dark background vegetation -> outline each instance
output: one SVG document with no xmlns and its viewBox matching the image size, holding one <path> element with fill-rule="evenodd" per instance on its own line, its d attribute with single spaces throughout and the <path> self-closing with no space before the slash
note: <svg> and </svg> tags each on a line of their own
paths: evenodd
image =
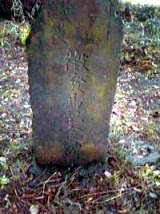
<svg viewBox="0 0 160 214">
<path fill-rule="evenodd" d="M 128 4 L 123 4 L 120 11 L 123 22 L 124 30 L 121 59 L 121 69 L 120 69 L 114 106 L 112 114 L 108 164 L 104 171 L 99 171 L 95 170 L 94 166 L 88 169 L 88 174 L 84 176 L 83 169 L 53 169 L 54 173 L 50 173 L 46 168 L 40 176 L 33 175 L 28 172 L 32 161 L 31 138 L 32 133 L 31 124 L 32 114 L 29 103 L 27 69 L 27 58 L 25 52 L 25 47 L 26 39 L 30 31 L 30 25 L 26 22 L 20 23 L 3 20 L 0 23 L 0 91 L 1 95 L 0 100 L 0 201 L 0 213 L 116 213 L 158 213 L 160 209 L 160 157 L 159 153 L 160 149 L 159 145 L 160 139 L 160 112 L 159 108 L 160 104 L 160 30 L 160 8 L 145 6 L 136 6 Z M 0 0 L 0 13 L 6 18 L 11 18 L 11 1 Z M 22 1 L 24 8 L 24 14 L 28 17 L 32 10 L 34 1 Z M 97 168 L 103 167 L 98 164 Z"/>
</svg>

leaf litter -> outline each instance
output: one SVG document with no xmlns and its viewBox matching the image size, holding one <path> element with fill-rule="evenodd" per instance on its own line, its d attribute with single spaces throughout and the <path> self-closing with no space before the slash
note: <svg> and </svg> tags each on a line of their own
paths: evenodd
<svg viewBox="0 0 160 214">
<path fill-rule="evenodd" d="M 160 163 L 158 159 L 152 163 L 144 162 L 141 164 L 134 164 L 128 157 L 134 155 L 136 159 L 145 157 L 155 151 L 159 151 L 160 133 L 160 111 L 159 113 L 160 100 L 159 69 L 160 65 L 158 61 L 160 53 L 159 50 L 160 40 L 158 31 L 159 29 L 159 18 L 160 10 L 152 7 L 148 8 L 124 5 L 121 11 L 124 27 L 124 35 L 121 68 L 118 79 L 117 90 L 111 121 L 111 129 L 108 159 L 108 164 L 101 169 L 99 173 L 95 167 L 89 174 L 88 169 L 81 168 L 73 169 L 62 169 L 54 168 L 52 173 L 45 169 L 41 169 L 39 175 L 33 175 L 29 170 L 32 160 L 32 151 L 31 147 L 32 141 L 32 130 L 31 126 L 32 114 L 29 102 L 27 68 L 27 61 L 25 51 L 23 36 L 21 42 L 19 28 L 11 22 L 0 22 L 0 91 L 1 95 L 0 100 L 0 160 L 0 213 L 113 213 L 154 213 L 160 209 L 160 171 L 159 169 Z M 24 28 L 23 32 L 28 32 Z M 101 168 L 98 164 L 97 168 Z"/>
</svg>

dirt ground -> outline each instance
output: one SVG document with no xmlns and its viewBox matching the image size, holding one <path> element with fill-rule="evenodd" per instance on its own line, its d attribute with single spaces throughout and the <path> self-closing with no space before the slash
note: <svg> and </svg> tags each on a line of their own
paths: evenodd
<svg viewBox="0 0 160 214">
<path fill-rule="evenodd" d="M 124 34 L 123 47 L 121 61 L 121 68 L 119 72 L 116 95 L 111 119 L 110 148 L 108 160 L 108 165 L 99 173 L 92 173 L 86 176 L 83 173 L 83 169 L 66 169 L 60 170 L 54 169 L 54 173 L 50 174 L 45 169 L 40 177 L 34 176 L 27 172 L 32 162 L 32 151 L 31 147 L 32 141 L 32 130 L 31 126 L 32 114 L 29 102 L 27 67 L 27 58 L 24 46 L 20 45 L 18 30 L 13 23 L 4 21 L 0 23 L 0 101 L 0 213 L 91 213 L 158 213 L 160 201 L 160 146 L 160 63 L 159 65 L 160 48 L 159 27 L 159 18 L 158 13 L 154 11 L 154 16 L 148 15 L 152 9 L 146 10 L 147 16 L 145 21 L 144 12 L 141 14 L 138 9 L 133 8 L 130 12 L 129 17 L 123 14 Z M 3 34 L 4 25 L 10 31 Z"/>
</svg>

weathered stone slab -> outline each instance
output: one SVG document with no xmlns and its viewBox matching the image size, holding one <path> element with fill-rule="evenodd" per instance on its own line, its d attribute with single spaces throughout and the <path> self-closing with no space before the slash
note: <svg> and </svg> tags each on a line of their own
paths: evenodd
<svg viewBox="0 0 160 214">
<path fill-rule="evenodd" d="M 105 160 L 107 140 L 109 129 L 109 124 L 112 107 L 116 85 L 117 74 L 119 67 L 119 60 L 120 46 L 122 37 L 121 22 L 119 18 L 116 14 L 117 1 L 107 0 L 62 0 L 48 0 L 39 15 L 33 26 L 28 49 L 29 71 L 28 69 L 30 89 L 31 103 L 33 114 L 33 133 L 34 149 L 36 157 L 38 163 L 45 164 L 51 163 L 72 165 L 86 163 L 95 160 Z"/>
</svg>

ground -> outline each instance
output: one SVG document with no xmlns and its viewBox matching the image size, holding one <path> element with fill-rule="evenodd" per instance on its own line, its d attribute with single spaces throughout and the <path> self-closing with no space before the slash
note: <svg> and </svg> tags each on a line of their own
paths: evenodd
<svg viewBox="0 0 160 214">
<path fill-rule="evenodd" d="M 156 9 L 152 7 L 143 7 L 129 6 L 129 13 L 123 5 L 121 14 L 123 18 L 124 32 L 123 47 L 121 59 L 121 68 L 119 74 L 115 101 L 112 113 L 108 164 L 99 173 L 95 168 L 95 166 L 91 166 L 87 176 L 84 168 L 72 169 L 53 169 L 54 173 L 49 173 L 46 168 L 39 177 L 28 172 L 32 161 L 32 151 L 31 147 L 32 141 L 32 135 L 31 122 L 32 114 L 29 102 L 27 68 L 27 57 L 25 53 L 25 35 L 29 32 L 29 28 L 23 25 L 18 26 L 12 22 L 4 21 L 0 23 L 0 91 L 1 95 L 0 100 L 0 190 L 0 213 L 88 213 L 158 213 L 160 201 L 160 149 L 159 145 L 160 141 L 160 66 L 159 62 L 160 52 L 160 9 Z M 101 165 L 96 165 L 97 169 L 101 168 Z"/>
<path fill-rule="evenodd" d="M 138 4 L 142 5 L 146 4 L 147 5 L 160 6 L 160 2 L 156 0 L 142 0 L 144 1 L 140 0 L 119 0 L 124 3 Z"/>
</svg>

